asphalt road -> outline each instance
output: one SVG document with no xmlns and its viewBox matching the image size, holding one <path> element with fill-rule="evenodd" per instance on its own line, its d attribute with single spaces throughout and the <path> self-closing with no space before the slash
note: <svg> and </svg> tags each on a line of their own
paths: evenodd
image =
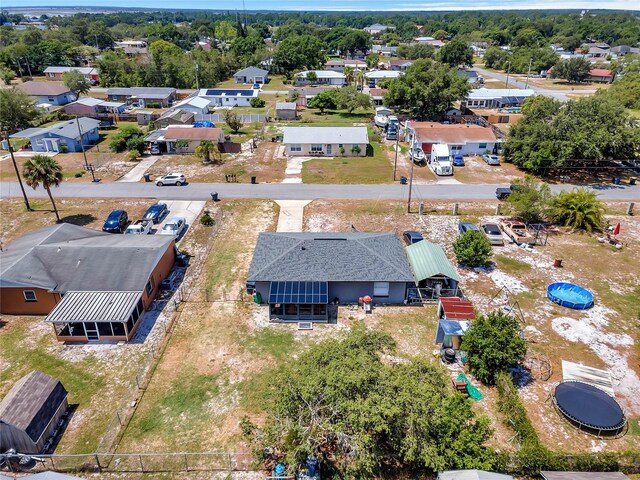
<svg viewBox="0 0 640 480">
<path fill-rule="evenodd" d="M 278 184 L 221 184 L 193 183 L 179 187 L 173 186 L 158 187 L 151 183 L 73 183 L 69 182 L 51 190 L 55 198 L 168 198 L 175 200 L 208 200 L 211 192 L 218 192 L 220 199 L 243 198 L 251 198 L 281 200 L 304 200 L 325 199 L 348 200 L 369 199 L 398 200 L 407 199 L 409 186 L 397 184 L 364 185 Z M 507 185 L 431 184 L 422 184 L 413 186 L 412 198 L 416 201 L 437 200 L 495 200 L 495 187 Z M 598 185 L 590 187 L 599 193 L 601 200 L 618 201 L 640 201 L 640 185 Z M 20 197 L 21 193 L 17 182 L 0 182 L 0 198 Z M 27 187 L 27 196 L 32 197 L 47 197 L 46 191 L 41 188 L 34 190 Z M 573 185 L 551 185 L 552 191 L 569 190 Z"/>
<path fill-rule="evenodd" d="M 553 98 L 565 102 L 569 100 L 567 93 L 572 93 L 565 90 L 551 90 L 542 88 L 529 84 L 528 88 L 533 90 L 538 94 Z M 491 78 L 506 82 L 506 74 L 499 73 L 477 67 L 472 68 L 486 78 Z M 511 75 L 509 78 L 509 88 L 525 89 L 526 83 L 515 79 Z M 579 93 L 587 94 L 596 92 L 598 90 L 595 89 L 591 90 L 580 90 Z"/>
</svg>

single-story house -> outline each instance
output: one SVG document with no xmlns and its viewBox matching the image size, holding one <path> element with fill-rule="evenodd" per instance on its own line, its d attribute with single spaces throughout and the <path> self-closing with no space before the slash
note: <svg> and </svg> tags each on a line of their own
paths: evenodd
<svg viewBox="0 0 640 480">
<path fill-rule="evenodd" d="M 171 125 L 192 125 L 195 119 L 195 113 L 181 109 L 173 110 L 173 109 L 166 112 L 153 123 L 156 128 L 165 128 Z"/>
<path fill-rule="evenodd" d="M 319 232 L 260 233 L 247 278 L 247 289 L 255 294 L 255 300 L 268 305 L 270 318 L 285 321 L 327 321 L 329 317 L 328 304 L 356 304 L 361 297 L 370 296 L 375 303 L 392 304 L 402 304 L 406 301 L 407 288 L 415 283 L 398 235 L 391 233 L 364 233 L 360 232 L 338 233 Z"/>
<path fill-rule="evenodd" d="M 370 88 L 369 91 L 369 95 L 371 98 L 374 105 L 375 106 L 381 106 L 383 105 L 384 95 L 385 95 L 387 91 L 386 89 L 378 88 Z"/>
<path fill-rule="evenodd" d="M 475 319 L 475 311 L 472 303 L 468 299 L 457 297 L 440 297 L 438 305 L 438 324 L 435 343 L 442 345 L 442 348 L 452 348 L 457 351 L 460 347 L 461 339 L 463 335 L 470 327 L 471 321 Z"/>
<path fill-rule="evenodd" d="M 458 286 L 460 279 L 455 268 L 449 261 L 442 247 L 425 240 L 413 244 L 406 247 L 406 254 L 414 276 L 417 287 L 410 292 L 411 300 L 433 301 L 438 300 L 442 297 L 449 297 L 461 295 Z"/>
<path fill-rule="evenodd" d="M 427 36 L 422 36 L 424 37 L 418 37 L 414 39 L 414 41 L 420 44 L 426 44 L 434 46 L 436 49 L 440 49 L 445 44 L 442 40 Z"/>
<path fill-rule="evenodd" d="M 101 114 L 118 113 L 124 113 L 127 104 L 120 102 L 111 102 L 92 97 L 87 96 L 85 97 L 81 97 L 77 100 L 64 106 L 65 114 L 83 116 L 97 116 Z"/>
<path fill-rule="evenodd" d="M 173 111 L 180 109 L 180 110 L 187 111 L 191 112 L 195 114 L 200 114 L 204 115 L 209 113 L 209 108 L 210 102 L 208 99 L 197 96 L 191 96 L 174 104 L 171 109 Z"/>
<path fill-rule="evenodd" d="M 388 65 L 389 70 L 394 71 L 405 71 L 416 62 L 413 60 L 404 59 L 400 59 L 398 60 L 389 60 Z"/>
<path fill-rule="evenodd" d="M 18 89 L 35 98 L 38 104 L 48 104 L 56 106 L 59 106 L 67 104 L 76 100 L 76 95 L 70 91 L 67 87 L 62 84 L 37 81 L 28 81 L 17 86 Z"/>
<path fill-rule="evenodd" d="M 286 154 L 293 156 L 366 156 L 369 142 L 367 127 L 361 126 L 354 127 L 283 127 L 283 142 L 286 147 Z"/>
<path fill-rule="evenodd" d="M 394 30 L 397 28 L 394 26 L 387 26 L 380 24 L 376 24 L 378 23 L 363 28 L 364 31 L 372 35 L 375 35 L 384 32 L 388 30 Z"/>
<path fill-rule="evenodd" d="M 530 89 L 494 89 L 480 88 L 470 90 L 467 95 L 466 99 L 461 102 L 461 106 L 471 108 L 493 108 L 516 107 L 520 107 L 528 97 L 535 96 L 535 91 Z"/>
<path fill-rule="evenodd" d="M 297 113 L 297 104 L 294 102 L 276 102 L 275 115 L 276 119 L 281 120 L 294 120 L 298 118 Z"/>
<path fill-rule="evenodd" d="M 555 471 L 541 471 L 540 474 L 544 480 L 629 480 L 631 478 L 621 472 L 577 472 Z"/>
<path fill-rule="evenodd" d="M 161 283 L 170 273 L 176 258 L 175 240 L 172 236 L 156 235 L 114 235 L 66 223 L 29 231 L 0 251 L 0 313 L 16 315 L 47 315 L 46 321 L 53 325 L 56 337 L 60 341 L 79 342 L 105 340 L 110 341 L 126 341 L 133 337 L 143 314 L 159 293 Z"/>
<path fill-rule="evenodd" d="M 374 44 L 371 48 L 371 53 L 375 53 L 382 56 L 389 57 L 396 56 L 397 52 L 397 46 L 383 45 L 378 45 Z"/>
<path fill-rule="evenodd" d="M 63 74 L 72 71 L 76 71 L 80 73 L 84 76 L 86 80 L 95 83 L 100 82 L 99 73 L 97 69 L 93 67 L 79 67 L 57 66 L 49 66 L 44 70 L 47 80 L 56 81 L 63 81 Z"/>
<path fill-rule="evenodd" d="M 409 132 L 408 138 L 411 145 L 419 144 L 425 153 L 430 154 L 434 144 L 447 144 L 452 155 L 458 153 L 465 155 L 480 155 L 489 152 L 497 151 L 498 141 L 492 129 L 487 127 L 457 123 L 449 124 L 445 124 L 434 122 L 409 122 L 408 128 Z"/>
<path fill-rule="evenodd" d="M 46 127 L 39 127 L 29 128 L 11 135 L 10 138 L 29 138 L 33 152 L 78 152 L 82 151 L 82 145 L 89 145 L 93 144 L 99 140 L 98 128 L 100 124 L 100 120 L 84 117 L 79 117 L 76 122 L 76 119 L 59 122 Z"/>
<path fill-rule="evenodd" d="M 249 107 L 251 99 L 258 97 L 258 89 L 201 89 L 198 94 L 199 97 L 208 101 L 210 106 L 214 107 L 219 106 L 228 106 Z"/>
<path fill-rule="evenodd" d="M 296 101 L 298 107 L 306 108 L 309 101 L 315 96 L 327 90 L 329 87 L 306 87 L 299 89 L 295 89 L 292 91 L 297 91 L 299 94 L 298 98 Z"/>
<path fill-rule="evenodd" d="M 269 80 L 269 71 L 264 69 L 259 68 L 254 66 L 251 66 L 238 71 L 233 75 L 235 83 L 252 84 L 258 83 L 259 84 L 266 84 Z"/>
<path fill-rule="evenodd" d="M 140 107 L 145 108 L 152 108 L 153 105 L 157 105 L 161 108 L 167 108 L 175 101 L 176 95 L 176 89 L 167 87 L 114 87 L 107 89 L 106 93 L 109 100 L 119 102 L 133 103 L 137 102 Z"/>
<path fill-rule="evenodd" d="M 69 407 L 67 399 L 68 393 L 60 381 L 39 371 L 34 370 L 17 381 L 0 403 L 0 451 L 4 453 L 11 449 L 23 454 L 37 454 L 45 452 L 51 444 L 49 440 L 58 429 L 58 423 Z"/>
<path fill-rule="evenodd" d="M 440 472 L 437 477 L 437 480 L 513 480 L 513 476 L 479 470 L 473 470 L 457 470 Z"/>
<path fill-rule="evenodd" d="M 296 79 L 295 81 L 296 85 L 307 85 L 311 84 L 326 85 L 331 85 L 342 86 L 346 84 L 346 76 L 342 73 L 338 71 L 328 70 L 314 70 L 316 77 L 315 79 L 308 79 L 307 77 L 311 71 L 304 71 L 296 74 Z"/>
<path fill-rule="evenodd" d="M 141 40 L 127 40 L 114 42 L 114 49 L 130 47 L 131 48 L 143 48 L 147 47 L 147 41 L 143 39 L 139 39 Z"/>
<path fill-rule="evenodd" d="M 396 70 L 375 70 L 365 73 L 365 77 L 368 81 L 371 88 L 376 87 L 380 81 L 390 79 L 394 79 L 400 77 L 404 72 Z"/>
<path fill-rule="evenodd" d="M 350 68 L 354 70 L 363 71 L 367 69 L 367 64 L 365 61 L 354 59 L 333 59 L 325 62 L 325 70 L 329 70 L 334 71 L 343 72 L 345 67 Z"/>
<path fill-rule="evenodd" d="M 457 73 L 466 77 L 469 83 L 474 84 L 478 82 L 479 80 L 479 76 L 477 72 L 475 71 L 466 70 L 462 69 L 458 69 Z"/>
<path fill-rule="evenodd" d="M 597 68 L 589 70 L 589 80 L 593 82 L 612 83 L 614 78 L 614 73 L 608 69 Z"/>
<path fill-rule="evenodd" d="M 611 54 L 616 57 L 620 57 L 624 56 L 628 54 L 640 54 L 640 48 L 628 46 L 626 45 L 622 45 L 611 48 Z"/>
<path fill-rule="evenodd" d="M 161 136 L 156 138 L 155 143 L 161 144 L 165 144 L 164 149 L 161 145 L 161 150 L 170 153 L 193 153 L 201 141 L 205 140 L 220 144 L 225 142 L 223 129 L 215 127 L 211 128 L 205 127 L 195 127 L 191 125 L 170 125 L 162 132 Z M 188 141 L 187 147 L 177 148 L 175 143 L 179 141 Z"/>
</svg>

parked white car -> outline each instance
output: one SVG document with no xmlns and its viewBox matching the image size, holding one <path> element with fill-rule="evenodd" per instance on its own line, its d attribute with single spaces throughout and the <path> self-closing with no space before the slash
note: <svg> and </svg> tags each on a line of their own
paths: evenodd
<svg viewBox="0 0 640 480">
<path fill-rule="evenodd" d="M 161 235 L 172 235 L 178 237 L 182 234 L 186 227 L 186 219 L 183 217 L 173 217 L 167 220 L 167 221 L 159 233 Z"/>
<path fill-rule="evenodd" d="M 489 165 L 500 165 L 500 161 L 498 156 L 493 154 L 484 154 L 482 157 L 485 162 Z"/>
<path fill-rule="evenodd" d="M 186 183 L 186 178 L 182 173 L 177 172 L 173 173 L 158 177 L 154 183 L 158 186 L 169 185 L 173 185 L 180 186 Z"/>
<path fill-rule="evenodd" d="M 480 225 L 483 232 L 489 240 L 492 245 L 496 245 L 500 246 L 504 245 L 504 240 L 502 232 L 499 227 L 496 223 L 487 222 Z"/>
</svg>

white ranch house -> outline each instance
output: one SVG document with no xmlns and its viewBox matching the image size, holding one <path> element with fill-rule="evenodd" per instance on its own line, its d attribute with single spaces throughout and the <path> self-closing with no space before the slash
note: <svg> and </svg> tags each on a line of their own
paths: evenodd
<svg viewBox="0 0 640 480">
<path fill-rule="evenodd" d="M 360 126 L 358 127 L 284 127 L 283 143 L 286 147 L 286 154 L 292 156 L 358 156 L 362 157 L 366 156 L 369 141 L 367 127 Z"/>
</svg>

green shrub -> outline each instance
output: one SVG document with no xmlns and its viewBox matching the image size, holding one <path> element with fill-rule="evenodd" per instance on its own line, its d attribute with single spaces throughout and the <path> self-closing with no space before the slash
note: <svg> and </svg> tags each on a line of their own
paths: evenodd
<svg viewBox="0 0 640 480">
<path fill-rule="evenodd" d="M 215 220 L 211 217 L 209 210 L 204 210 L 204 211 L 200 219 L 200 223 L 205 226 L 212 226 L 215 224 Z"/>
<path fill-rule="evenodd" d="M 250 106 L 253 108 L 261 108 L 265 106 L 266 104 L 265 100 L 259 97 L 255 97 L 250 100 Z"/>
<path fill-rule="evenodd" d="M 83 169 L 82 171 L 78 171 L 74 173 L 74 177 L 77 178 L 81 178 L 85 173 L 85 172 Z"/>
<path fill-rule="evenodd" d="M 602 230 L 604 207 L 601 201 L 597 199 L 597 194 L 585 188 L 576 188 L 569 192 L 562 190 L 555 198 L 552 205 L 552 214 L 555 221 L 573 229 L 583 229 L 588 232 Z"/>
<path fill-rule="evenodd" d="M 143 137 L 135 137 L 127 140 L 126 143 L 126 148 L 131 152 L 136 152 L 137 155 L 141 155 L 144 151 L 146 147 Z"/>
<path fill-rule="evenodd" d="M 458 262 L 463 265 L 469 267 L 473 267 L 484 266 L 488 264 L 492 249 L 489 240 L 481 231 L 469 230 L 457 238 L 453 243 L 453 248 Z"/>
</svg>

